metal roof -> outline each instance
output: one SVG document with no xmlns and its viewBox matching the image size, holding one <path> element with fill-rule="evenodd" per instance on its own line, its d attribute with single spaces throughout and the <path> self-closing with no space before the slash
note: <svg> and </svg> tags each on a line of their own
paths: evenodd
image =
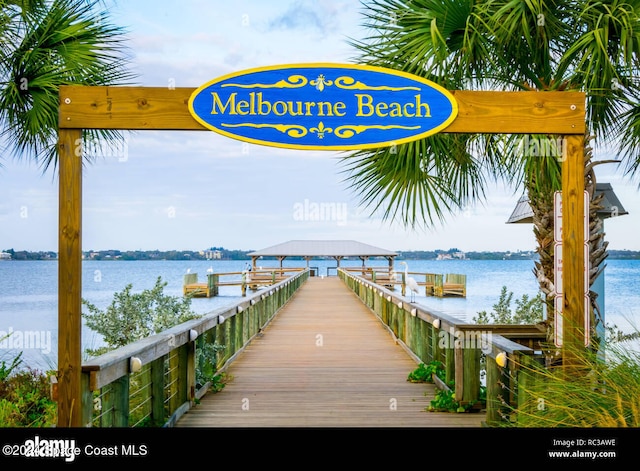
<svg viewBox="0 0 640 471">
<path fill-rule="evenodd" d="M 352 240 L 293 240 L 249 253 L 250 257 L 266 256 L 283 257 L 292 256 L 313 257 L 317 256 L 338 257 L 373 257 L 377 256 L 394 257 L 399 255 L 395 252 Z"/>
<path fill-rule="evenodd" d="M 602 209 L 598 210 L 598 214 L 602 219 L 629 214 L 622 205 L 617 196 L 614 192 L 610 183 L 596 183 L 596 194 L 604 193 L 604 196 L 601 202 Z M 511 215 L 506 223 L 532 223 L 533 212 L 529 204 L 528 196 L 522 195 L 519 200 Z"/>
</svg>

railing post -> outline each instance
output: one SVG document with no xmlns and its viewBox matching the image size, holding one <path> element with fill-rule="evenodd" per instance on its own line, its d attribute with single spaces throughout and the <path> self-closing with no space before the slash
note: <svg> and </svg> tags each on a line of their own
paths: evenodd
<svg viewBox="0 0 640 471">
<path fill-rule="evenodd" d="M 462 399 L 465 404 L 474 403 L 479 400 L 480 386 L 480 357 L 481 350 L 476 346 L 465 346 L 464 350 L 463 367 L 463 379 L 464 383 L 463 388 L 463 395 Z"/>
<path fill-rule="evenodd" d="M 166 418 L 164 390 L 165 382 L 165 370 L 164 365 L 165 357 L 163 356 L 150 362 L 149 366 L 151 382 L 151 421 L 154 426 L 160 426 L 165 422 Z"/>
<path fill-rule="evenodd" d="M 192 407 L 194 403 L 196 395 L 196 343 L 195 339 L 189 341 L 186 345 L 186 377 L 186 381 L 187 399 Z"/>
<path fill-rule="evenodd" d="M 111 391 L 113 395 L 112 402 L 111 427 L 129 427 L 129 402 L 130 380 L 130 376 L 127 374 L 111 383 L 112 387 Z"/>
<path fill-rule="evenodd" d="M 91 427 L 93 420 L 93 393 L 90 389 L 90 372 L 83 372 L 81 377 L 82 395 L 82 414 L 81 427 Z"/>
<path fill-rule="evenodd" d="M 505 399 L 505 389 L 506 391 L 508 400 L 508 391 L 509 383 L 508 374 L 505 373 L 504 369 L 497 365 L 495 360 L 492 356 L 486 355 L 486 384 L 487 390 L 486 413 L 486 421 L 488 426 L 495 426 L 504 421 L 503 417 L 508 413 L 503 406 L 507 403 Z"/>
<path fill-rule="evenodd" d="M 207 275 L 208 277 L 208 284 L 209 288 L 210 296 L 218 296 L 219 292 L 219 274 L 215 273 L 211 273 Z"/>
</svg>

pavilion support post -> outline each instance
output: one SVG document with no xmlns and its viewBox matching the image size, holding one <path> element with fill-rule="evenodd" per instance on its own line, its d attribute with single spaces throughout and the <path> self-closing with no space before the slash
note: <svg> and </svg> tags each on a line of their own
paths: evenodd
<svg viewBox="0 0 640 471">
<path fill-rule="evenodd" d="M 568 135 L 567 140 L 567 154 L 564 159 L 562 171 L 562 270 L 563 278 L 562 282 L 564 294 L 562 309 L 562 360 L 567 372 L 571 373 L 580 361 L 581 352 L 585 349 L 585 276 L 585 239 L 584 228 L 585 224 L 584 191 L 584 135 Z"/>
<path fill-rule="evenodd" d="M 82 156 L 81 147 L 82 131 L 78 129 L 60 129 L 58 147 L 59 163 L 59 236 L 58 283 L 58 345 L 57 374 L 58 392 L 57 423 L 58 427 L 77 427 L 81 425 L 82 415 L 81 360 L 81 328 L 82 324 L 81 313 L 82 308 L 81 301 L 82 246 L 81 238 L 82 192 Z"/>
<path fill-rule="evenodd" d="M 368 257 L 366 256 L 360 256 L 359 258 L 361 259 L 362 263 L 362 276 L 364 277 L 366 274 L 366 260 L 368 260 Z"/>
</svg>

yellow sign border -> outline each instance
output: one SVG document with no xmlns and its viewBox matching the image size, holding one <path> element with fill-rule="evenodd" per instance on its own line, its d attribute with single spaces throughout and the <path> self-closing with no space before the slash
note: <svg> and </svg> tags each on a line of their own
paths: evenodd
<svg viewBox="0 0 640 471">
<path fill-rule="evenodd" d="M 226 74 L 211 80 L 196 88 L 189 97 L 188 108 L 192 117 L 204 127 L 221 135 L 237 140 L 258 145 L 280 148 L 302 150 L 313 150 L 336 151 L 356 150 L 388 147 L 418 140 L 441 132 L 455 120 L 458 114 L 458 104 L 452 93 L 448 90 L 434 82 L 416 75 L 405 72 L 383 67 L 357 64 L 322 62 L 313 62 L 311 63 L 298 63 L 274 65 L 246 69 Z M 194 110 L 193 101 L 202 91 L 210 86 L 234 77 L 242 76 L 265 71 L 296 69 L 299 68 L 326 68 L 368 71 L 398 76 L 423 84 L 437 91 L 451 103 L 452 109 L 450 115 L 443 123 L 422 133 L 402 139 L 365 144 L 334 145 L 326 146 L 300 145 L 268 141 L 242 136 L 225 131 L 210 124 L 201 118 Z"/>
</svg>

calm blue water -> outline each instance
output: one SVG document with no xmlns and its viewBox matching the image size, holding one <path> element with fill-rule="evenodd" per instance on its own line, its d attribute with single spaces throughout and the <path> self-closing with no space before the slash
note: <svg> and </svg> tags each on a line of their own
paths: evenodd
<svg viewBox="0 0 640 471">
<path fill-rule="evenodd" d="M 7 339 L 0 341 L 0 361 L 12 359 L 19 351 L 23 351 L 24 364 L 39 369 L 54 369 L 57 362 L 57 263 L 53 261 L 2 261 L 0 265 L 0 338 L 12 330 L 14 339 L 17 334 L 23 334 L 24 341 L 21 348 L 12 348 Z M 480 311 L 490 312 L 499 297 L 502 286 L 514 293 L 513 299 L 519 299 L 523 295 L 535 296 L 538 290 L 533 271 L 533 261 L 475 261 L 408 261 L 409 271 L 439 273 L 461 273 L 467 275 L 467 298 L 437 298 L 418 295 L 415 301 L 428 308 L 446 313 L 469 321 Z M 248 263 L 244 261 L 83 261 L 83 297 L 103 309 L 110 303 L 114 293 L 121 291 L 129 283 L 134 291 L 152 288 L 158 276 L 167 283 L 164 294 L 182 296 L 183 275 L 189 270 L 199 275 L 201 281 L 205 280 L 208 267 L 217 272 L 241 271 Z M 605 300 L 606 322 L 615 324 L 624 331 L 632 332 L 640 322 L 640 261 L 608 260 L 605 276 Z M 220 296 L 212 298 L 195 298 L 191 304 L 196 313 L 205 313 L 241 300 L 240 287 L 220 287 Z M 319 275 L 335 275 L 334 260 L 312 260 L 310 266 L 319 268 Z M 83 333 L 83 348 L 92 348 L 101 344 L 100 336 L 85 327 Z M 285 261 L 285 267 L 305 267 L 305 261 Z M 387 267 L 387 260 L 371 260 L 366 265 Z M 362 266 L 359 260 L 343 260 L 342 266 Z M 262 267 L 278 267 L 278 262 L 273 260 L 263 260 Z M 403 269 L 397 261 L 396 265 L 398 272 Z"/>
</svg>

